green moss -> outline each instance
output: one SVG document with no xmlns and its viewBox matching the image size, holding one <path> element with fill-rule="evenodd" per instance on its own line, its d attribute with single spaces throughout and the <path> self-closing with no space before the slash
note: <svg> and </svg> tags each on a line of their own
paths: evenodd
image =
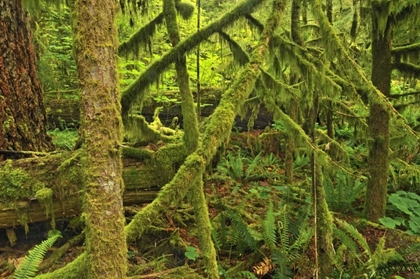
<svg viewBox="0 0 420 279">
<path fill-rule="evenodd" d="M 20 168 L 13 167 L 11 160 L 7 160 L 4 165 L 0 170 L 0 198 L 3 202 L 8 203 L 16 201 L 20 199 L 26 199 L 34 194 L 37 189 L 43 188 L 44 184 L 32 178 L 27 172 Z"/>
<path fill-rule="evenodd" d="M 122 154 L 124 158 L 130 158 L 140 160 L 148 159 L 152 159 L 154 155 L 154 152 L 148 149 L 143 149 L 127 147 L 124 147 L 122 151 Z"/>
<path fill-rule="evenodd" d="M 4 120 L 3 125 L 3 133 L 6 134 L 10 131 L 10 128 L 14 126 L 14 120 L 12 116 L 9 116 L 8 118 Z"/>
<path fill-rule="evenodd" d="M 48 188 L 42 188 L 37 191 L 35 195 L 35 198 L 45 207 L 47 217 L 50 213 L 51 215 L 51 224 L 53 231 L 55 228 L 55 217 L 53 207 L 53 193 L 52 189 Z"/>
</svg>

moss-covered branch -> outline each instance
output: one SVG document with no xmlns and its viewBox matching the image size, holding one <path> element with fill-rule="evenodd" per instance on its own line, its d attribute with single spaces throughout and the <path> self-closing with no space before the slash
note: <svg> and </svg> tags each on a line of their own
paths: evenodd
<svg viewBox="0 0 420 279">
<path fill-rule="evenodd" d="M 353 82 L 367 89 L 363 91 L 367 93 L 369 100 L 374 100 L 379 105 L 387 109 L 390 114 L 400 120 L 402 125 L 404 125 L 411 135 L 417 138 L 419 137 L 410 127 L 406 122 L 405 118 L 394 108 L 392 104 L 372 83 L 367 77 L 361 67 L 352 59 L 347 50 L 343 45 L 323 12 L 322 4 L 320 0 L 311 0 L 312 10 L 321 27 L 320 30 L 325 38 L 328 49 L 328 54 L 331 60 L 338 59 L 344 65 L 348 65 L 347 73 Z"/>
<path fill-rule="evenodd" d="M 398 55 L 405 54 L 413 52 L 420 52 L 420 43 L 416 43 L 412 44 L 403 46 L 393 47 L 392 50 L 392 54 L 394 55 Z"/>
<path fill-rule="evenodd" d="M 402 73 L 407 74 L 413 76 L 417 77 L 415 78 L 420 78 L 420 66 L 411 63 L 405 62 L 401 62 L 392 64 L 393 69 L 396 69 Z"/>
<path fill-rule="evenodd" d="M 216 32 L 234 23 L 238 19 L 252 12 L 257 6 L 263 2 L 262 0 L 248 0 L 242 2 L 237 5 L 230 11 L 226 13 L 220 18 L 184 40 L 165 54 L 158 60 L 151 64 L 140 77 L 129 86 L 126 90 L 122 92 L 121 105 L 122 103 L 122 112 L 124 121 L 126 121 L 130 107 L 135 100 L 142 99 L 145 89 L 159 77 L 159 76 L 169 65 L 177 60 L 179 56 L 186 53 L 194 48 L 203 41 Z"/>
<path fill-rule="evenodd" d="M 157 26 L 163 23 L 164 18 L 163 13 L 161 13 L 141 28 L 135 33 L 126 41 L 120 44 L 118 48 L 118 54 L 122 56 L 126 56 L 130 53 L 134 54 L 138 56 L 139 52 L 141 46 L 146 46 L 150 43 L 150 39 L 156 32 Z"/>
</svg>

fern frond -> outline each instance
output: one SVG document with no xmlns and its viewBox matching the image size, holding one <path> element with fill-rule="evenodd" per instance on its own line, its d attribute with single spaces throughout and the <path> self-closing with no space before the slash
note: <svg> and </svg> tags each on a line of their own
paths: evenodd
<svg viewBox="0 0 420 279">
<path fill-rule="evenodd" d="M 32 249 L 30 250 L 28 255 L 24 259 L 15 272 L 14 279 L 25 279 L 30 278 L 35 276 L 38 271 L 38 266 L 42 261 L 46 253 L 50 247 L 54 244 L 57 239 L 61 237 L 61 233 L 58 231 L 53 231 L 50 236 Z"/>
<path fill-rule="evenodd" d="M 281 250 L 284 251 L 284 254 L 288 254 L 289 249 L 290 247 L 289 228 L 289 217 L 287 213 L 287 205 L 284 205 L 282 215 L 282 222 L 278 224 L 280 226 L 278 227 L 279 231 L 281 244 Z"/>
<path fill-rule="evenodd" d="M 269 258 L 265 257 L 261 262 L 253 266 L 252 269 L 254 273 L 255 274 L 262 277 L 271 272 L 275 267 L 271 260 Z"/>
<path fill-rule="evenodd" d="M 381 237 L 378 243 L 374 253 L 372 255 L 372 262 L 375 269 L 375 270 L 381 265 L 385 265 L 389 262 L 394 261 L 404 261 L 404 258 L 394 249 L 386 249 L 385 246 L 386 239 L 384 235 L 383 237 Z"/>
<path fill-rule="evenodd" d="M 250 162 L 245 173 L 245 179 L 250 177 L 250 176 L 255 169 L 260 165 L 261 161 L 261 156 L 262 152 L 263 151 L 259 152 L 257 156 L 256 155 L 252 161 L 250 161 Z"/>
<path fill-rule="evenodd" d="M 359 246 L 363 249 L 363 253 L 365 253 L 371 259 L 372 253 L 366 239 L 364 237 L 355 227 L 348 223 L 344 221 L 337 218 L 335 218 L 336 223 L 342 228 L 343 228 L 346 233 L 353 239 L 354 239 Z"/>
<path fill-rule="evenodd" d="M 377 269 L 377 274 L 384 276 L 385 276 L 391 273 L 415 272 L 420 272 L 420 262 L 411 262 L 398 260 L 396 261 L 392 261 L 388 262 L 385 264 L 381 264 Z"/>
<path fill-rule="evenodd" d="M 333 229 L 333 233 L 341 243 L 343 245 L 349 249 L 353 254 L 353 255 L 357 255 L 358 253 L 358 249 L 357 244 L 353 238 L 348 235 L 342 230 L 334 226 Z"/>
<path fill-rule="evenodd" d="M 211 234 L 215 248 L 216 250 L 220 250 L 222 246 L 222 243 L 218 234 L 216 230 L 212 227 L 211 230 Z"/>
<path fill-rule="evenodd" d="M 264 241 L 267 246 L 271 251 L 275 249 L 277 244 L 276 237 L 276 229 L 275 218 L 273 208 L 273 202 L 270 200 L 267 212 L 266 213 L 265 218 L 263 222 L 263 233 Z"/>
<path fill-rule="evenodd" d="M 237 234 L 237 235 L 241 237 L 238 239 L 246 244 L 248 248 L 252 250 L 256 250 L 257 246 L 256 242 L 249 230 L 248 225 L 244 222 L 239 213 L 236 212 L 231 209 L 228 209 L 227 212 L 228 216 L 227 217 L 231 220 L 231 224 L 232 228 Z"/>
</svg>

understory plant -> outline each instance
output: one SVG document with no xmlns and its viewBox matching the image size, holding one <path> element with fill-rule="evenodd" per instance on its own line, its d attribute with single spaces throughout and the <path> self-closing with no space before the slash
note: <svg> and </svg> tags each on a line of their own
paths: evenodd
<svg viewBox="0 0 420 279">
<path fill-rule="evenodd" d="M 49 248 L 53 247 L 52 246 L 61 235 L 60 231 L 54 230 L 55 231 L 50 231 L 47 239 L 43 241 L 39 244 L 29 251 L 29 253 L 18 267 L 14 275 L 14 279 L 26 279 L 34 277 L 38 271 L 38 268 Z"/>
<path fill-rule="evenodd" d="M 301 259 L 307 257 L 304 251 L 308 248 L 309 241 L 313 234 L 313 230 L 310 226 L 308 220 L 308 210 L 303 209 L 295 211 L 288 202 L 273 202 L 273 197 L 267 197 L 268 207 L 265 213 L 260 220 L 256 220 L 256 225 L 248 224 L 247 219 L 248 219 L 243 206 L 239 206 L 234 209 L 230 207 L 225 206 L 223 211 L 213 221 L 212 235 L 216 248 L 220 251 L 230 250 L 230 255 L 234 255 L 239 256 L 245 253 L 252 253 L 262 260 L 251 266 L 252 274 L 260 277 L 270 274 L 271 278 L 293 278 L 293 263 L 305 261 Z M 257 278 L 250 275 L 248 270 L 239 270 L 233 273 L 225 270 L 221 268 L 222 272 L 226 278 Z"/>
<path fill-rule="evenodd" d="M 365 236 L 349 223 L 343 220 L 335 218 L 334 234 L 336 241 L 336 246 L 334 258 L 335 267 L 333 277 L 334 278 L 391 278 L 391 276 L 400 273 L 419 270 L 420 265 L 406 260 L 404 256 L 410 253 L 409 251 L 398 251 L 393 248 L 386 248 L 386 237 L 382 236 L 376 244 L 376 248 L 372 249 Z"/>
<path fill-rule="evenodd" d="M 414 235 L 420 235 L 420 196 L 413 192 L 398 191 L 388 196 L 388 205 L 387 210 L 389 216 L 384 217 L 378 220 L 384 225 L 389 228 L 399 228 L 403 229 L 408 233 Z"/>
</svg>

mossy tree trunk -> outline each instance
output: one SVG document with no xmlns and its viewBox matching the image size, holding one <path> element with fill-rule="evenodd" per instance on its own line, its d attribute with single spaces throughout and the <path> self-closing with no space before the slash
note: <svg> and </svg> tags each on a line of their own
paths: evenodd
<svg viewBox="0 0 420 279">
<path fill-rule="evenodd" d="M 369 103 L 370 114 L 368 120 L 370 142 L 369 146 L 368 163 L 369 178 L 366 192 L 365 207 L 365 213 L 368 220 L 375 222 L 385 215 L 387 193 L 389 138 L 389 122 L 390 118 L 388 109 L 371 97 Z M 387 15 L 380 14 L 379 11 L 388 11 L 382 6 L 388 4 L 383 1 L 372 1 L 372 72 L 371 77 L 373 85 L 387 97 L 390 95 L 391 75 L 392 68 L 391 61 L 391 47 L 393 23 L 391 17 Z M 386 16 L 386 22 L 385 26 L 381 26 L 384 16 Z"/>
<path fill-rule="evenodd" d="M 186 149 L 191 153 L 197 148 L 199 135 L 198 128 L 198 124 L 196 112 L 194 108 L 194 98 L 191 91 L 189 83 L 189 76 L 187 66 L 186 56 L 181 54 L 175 62 L 175 67 L 177 75 L 177 80 L 180 93 L 182 99 L 181 108 L 184 121 L 183 125 L 184 129 L 184 141 Z M 173 47 L 179 44 L 180 38 L 177 20 L 177 13 L 174 0 L 165 0 L 163 3 L 163 11 L 170 40 Z"/>
<path fill-rule="evenodd" d="M 300 28 L 301 0 L 293 0 L 292 4 L 291 17 L 291 34 L 293 42 L 303 47 L 303 39 L 300 32 Z M 295 142 L 295 138 L 291 134 L 287 136 L 287 142 L 285 156 L 285 169 L 286 183 L 292 183 L 294 175 L 294 166 Z M 288 108 L 288 113 L 291 119 L 298 123 L 298 112 L 299 106 L 297 97 L 292 97 L 291 101 Z M 299 76 L 297 72 L 292 69 L 290 71 L 290 84 L 292 85 L 299 82 Z"/>
<path fill-rule="evenodd" d="M 45 151 L 51 149 L 52 145 L 50 137 L 46 134 L 46 114 L 43 102 L 43 95 L 36 71 L 36 58 L 31 30 L 28 21 L 28 17 L 22 6 L 22 1 L 0 1 L 0 8 L 0 122 L 2 125 L 0 128 L 0 150 L 16 150 Z"/>
<path fill-rule="evenodd" d="M 333 105 L 331 101 L 326 101 L 326 109 L 325 113 L 326 117 L 327 135 L 332 139 L 334 139 L 334 132 L 333 113 Z M 332 25 L 333 23 L 333 4 L 332 0 L 327 0 L 326 6 L 327 8 L 327 16 L 328 20 Z"/>
<path fill-rule="evenodd" d="M 125 221 L 123 213 L 122 193 L 123 189 L 121 151 L 122 129 L 121 109 L 116 70 L 117 33 L 114 23 L 117 10 L 117 2 L 112 0 L 95 1 L 91 0 L 75 1 L 75 47 L 81 93 L 81 133 L 84 141 L 83 145 L 84 157 L 82 163 L 85 170 L 85 189 L 84 212 L 86 227 L 87 278 L 125 278 L 127 268 L 126 255 L 127 251 L 124 230 Z"/>
</svg>

